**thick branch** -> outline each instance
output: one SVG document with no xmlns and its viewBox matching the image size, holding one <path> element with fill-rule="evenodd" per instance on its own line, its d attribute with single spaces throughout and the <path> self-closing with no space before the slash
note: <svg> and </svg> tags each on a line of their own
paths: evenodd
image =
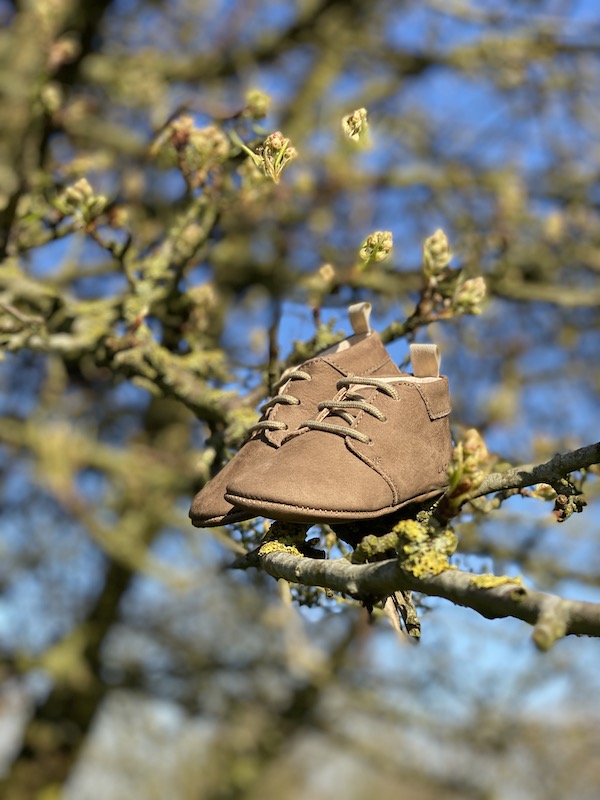
<svg viewBox="0 0 600 800">
<path fill-rule="evenodd" d="M 386 597 L 399 590 L 411 590 L 447 599 L 456 604 L 470 608 L 487 618 L 514 617 L 535 626 L 533 636 L 536 646 L 546 650 L 559 638 L 568 634 L 600 636 L 600 604 L 570 600 L 527 589 L 516 581 L 503 582 L 490 576 L 489 588 L 485 588 L 485 578 L 459 570 L 449 569 L 437 575 L 418 578 L 403 570 L 397 561 L 393 560 L 364 565 L 354 565 L 343 559 L 325 561 L 295 556 L 285 552 L 274 552 L 261 556 L 253 555 L 252 563 L 274 577 L 306 585 L 319 586 L 359 598 Z"/>
</svg>

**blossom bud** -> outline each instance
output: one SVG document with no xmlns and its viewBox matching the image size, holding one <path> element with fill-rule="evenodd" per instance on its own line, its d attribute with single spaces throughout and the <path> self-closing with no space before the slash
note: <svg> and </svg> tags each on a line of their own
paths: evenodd
<svg viewBox="0 0 600 800">
<path fill-rule="evenodd" d="M 90 220 L 99 216 L 104 210 L 108 202 L 106 197 L 102 195 L 98 195 L 86 201 L 85 208 L 85 217 Z"/>
<path fill-rule="evenodd" d="M 341 122 L 343 131 L 346 136 L 352 140 L 357 141 L 364 137 L 368 126 L 367 115 L 367 111 L 364 107 L 356 110 L 351 114 L 342 118 Z"/>
<path fill-rule="evenodd" d="M 481 313 L 481 304 L 486 294 L 486 286 L 484 278 L 481 275 L 464 281 L 458 288 L 454 300 L 455 310 L 460 313 L 477 315 Z"/>
<path fill-rule="evenodd" d="M 359 257 L 364 262 L 381 262 L 388 258 L 391 252 L 393 244 L 393 239 L 391 231 L 377 231 L 370 234 L 364 241 L 359 251 Z"/>
<path fill-rule="evenodd" d="M 73 184 L 67 187 L 64 192 L 64 199 L 66 204 L 72 207 L 76 207 L 92 197 L 93 197 L 93 190 L 86 178 L 81 178 Z"/>
<path fill-rule="evenodd" d="M 443 272 L 450 262 L 452 257 L 447 237 L 442 229 L 438 229 L 434 234 L 426 239 L 423 245 L 423 266 L 425 274 L 428 279 L 437 277 Z"/>
<path fill-rule="evenodd" d="M 274 182 L 278 183 L 280 174 L 290 161 L 297 157 L 297 152 L 295 148 L 290 145 L 290 140 L 284 137 L 282 133 L 278 131 L 269 135 L 257 151 L 257 156 L 252 158 Z"/>
<path fill-rule="evenodd" d="M 244 110 L 244 116 L 249 117 L 252 119 L 259 119 L 263 118 L 268 114 L 271 102 L 271 99 L 269 95 L 260 90 L 254 89 L 247 92 L 246 97 L 246 107 Z"/>
<path fill-rule="evenodd" d="M 286 142 L 286 141 L 283 135 L 280 131 L 278 131 L 268 136 L 264 143 L 265 149 L 271 149 L 274 151 L 280 151 Z"/>
</svg>

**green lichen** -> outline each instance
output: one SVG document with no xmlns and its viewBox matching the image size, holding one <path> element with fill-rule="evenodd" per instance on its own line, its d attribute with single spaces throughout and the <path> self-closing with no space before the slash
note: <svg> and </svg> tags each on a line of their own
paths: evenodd
<svg viewBox="0 0 600 800">
<path fill-rule="evenodd" d="M 258 550 L 258 556 L 264 556 L 270 553 L 279 552 L 286 552 L 292 555 L 299 556 L 303 555 L 300 548 L 304 545 L 307 527 L 306 525 L 281 522 L 274 522 L 267 532 Z"/>
<path fill-rule="evenodd" d="M 397 551 L 399 538 L 397 533 L 391 532 L 381 536 L 371 535 L 365 536 L 357 546 L 352 556 L 352 562 L 358 564 L 376 560 L 390 550 Z"/>
<path fill-rule="evenodd" d="M 470 580 L 470 586 L 483 589 L 495 588 L 502 585 L 513 584 L 523 588 L 523 583 L 521 577 L 512 578 L 508 576 L 497 576 L 493 574 L 483 574 L 481 575 L 474 575 Z"/>
<path fill-rule="evenodd" d="M 414 542 L 422 543 L 430 538 L 430 533 L 428 528 L 422 523 L 416 520 L 402 520 L 394 526 L 393 531 L 404 539 Z"/>
<path fill-rule="evenodd" d="M 290 545 L 280 541 L 271 541 L 262 544 L 260 547 L 258 552 L 259 556 L 264 556 L 276 552 L 285 552 L 297 556 L 301 556 L 302 554 L 295 545 Z"/>
<path fill-rule="evenodd" d="M 402 520 L 392 529 L 398 534 L 401 549 L 398 553 L 403 568 L 418 578 L 440 574 L 444 570 L 456 568 L 449 564 L 448 559 L 455 551 L 457 546 L 457 540 L 453 532 L 449 529 L 441 529 L 433 523 L 427 524 L 413 520 Z"/>
<path fill-rule="evenodd" d="M 433 551 L 427 551 L 423 553 L 411 553 L 409 557 L 403 561 L 403 567 L 417 578 L 438 575 L 446 570 L 455 568 L 449 564 L 447 558 L 444 554 Z"/>
<path fill-rule="evenodd" d="M 433 522 L 426 522 L 414 520 L 402 520 L 396 524 L 390 533 L 380 536 L 371 535 L 364 537 L 354 552 L 352 559 L 353 563 L 365 563 L 379 560 L 391 551 L 395 553 L 403 569 L 419 578 L 439 574 L 445 570 L 454 568 L 449 564 L 448 559 L 456 550 L 457 542 L 456 537 L 450 529 L 441 529 Z"/>
</svg>

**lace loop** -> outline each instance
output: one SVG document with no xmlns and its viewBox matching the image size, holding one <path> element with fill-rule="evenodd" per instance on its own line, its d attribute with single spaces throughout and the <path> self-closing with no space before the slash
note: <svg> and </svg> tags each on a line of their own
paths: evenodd
<svg viewBox="0 0 600 800">
<path fill-rule="evenodd" d="M 371 439 L 367 435 L 361 432 L 345 426 L 328 423 L 324 421 L 308 420 L 302 424 L 302 427 L 329 432 L 346 437 L 347 436 L 358 440 L 365 444 L 371 444 Z"/>
<path fill-rule="evenodd" d="M 312 376 L 304 370 L 297 369 L 290 372 L 284 371 L 281 377 L 273 386 L 273 391 L 276 392 L 290 380 L 312 380 Z"/>
<path fill-rule="evenodd" d="M 247 436 L 258 430 L 283 430 L 287 429 L 287 424 L 283 422 L 274 421 L 268 420 L 261 420 L 248 428 L 247 432 Z"/>
<path fill-rule="evenodd" d="M 280 404 L 285 405 L 300 405 L 301 401 L 295 396 L 288 394 L 281 394 L 277 393 L 264 404 L 260 407 L 260 411 L 263 416 L 273 407 Z M 247 429 L 246 438 L 250 437 L 255 432 L 261 430 L 287 430 L 288 426 L 285 422 L 266 419 L 261 419 Z M 312 380 L 312 376 L 307 372 L 299 369 L 289 372 L 284 372 L 282 376 L 273 386 L 273 391 L 278 392 L 280 388 L 289 381 L 300 380 Z"/>
<path fill-rule="evenodd" d="M 318 404 L 318 411 L 327 410 L 330 415 L 340 417 L 347 425 L 336 424 L 322 420 L 306 420 L 301 427 L 329 432 L 338 435 L 351 437 L 365 444 L 372 444 L 369 436 L 351 427 L 357 418 L 348 412 L 349 409 L 361 411 L 374 417 L 380 421 L 385 422 L 388 418 L 376 406 L 366 400 L 354 391 L 350 391 L 350 386 L 371 386 L 396 400 L 400 399 L 397 391 L 385 379 L 354 376 L 341 379 L 337 382 L 337 389 L 347 388 L 345 399 L 326 401 Z"/>
<path fill-rule="evenodd" d="M 339 389 L 353 385 L 361 385 L 372 386 L 376 388 L 396 400 L 399 398 L 397 391 L 384 379 L 380 378 L 368 377 L 352 376 L 338 380 L 336 386 Z"/>
<path fill-rule="evenodd" d="M 278 404 L 293 405 L 300 405 L 300 400 L 294 396 L 287 394 L 279 394 L 268 400 L 268 401 L 260 407 L 261 414 L 265 414 L 268 409 Z"/>
<path fill-rule="evenodd" d="M 386 417 L 381 411 L 371 404 L 361 398 L 356 400 L 350 400 L 330 401 L 319 403 L 318 410 L 323 410 L 328 409 L 336 412 L 351 425 L 354 419 L 350 414 L 344 413 L 343 409 L 353 409 L 365 411 L 381 421 L 385 421 Z M 347 397 L 351 397 L 351 393 L 347 393 Z M 358 396 L 353 394 L 352 397 Z"/>
</svg>

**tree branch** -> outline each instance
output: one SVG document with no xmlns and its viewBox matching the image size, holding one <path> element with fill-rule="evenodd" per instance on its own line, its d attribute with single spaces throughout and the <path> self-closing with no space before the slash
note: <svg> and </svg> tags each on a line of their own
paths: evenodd
<svg viewBox="0 0 600 800">
<path fill-rule="evenodd" d="M 350 564 L 345 558 L 325 562 L 280 551 L 259 554 L 258 550 L 239 559 L 233 564 L 235 568 L 258 567 L 272 576 L 293 582 L 330 589 L 360 599 L 383 599 L 400 590 L 410 590 L 444 598 L 456 604 L 471 608 L 487 618 L 515 617 L 534 626 L 532 638 L 538 648 L 548 650 L 556 640 L 568 634 L 600 636 L 600 604 L 569 600 L 525 588 L 518 579 L 475 574 L 455 569 L 448 569 L 436 575 L 418 577 L 407 571 L 395 559 L 367 565 Z M 469 498 L 473 499 L 490 493 L 522 488 L 539 483 L 555 485 L 567 474 L 600 463 L 600 442 L 565 454 L 558 454 L 545 463 L 537 465 L 522 465 L 503 472 L 492 473 L 486 477 Z"/>
<path fill-rule="evenodd" d="M 515 467 L 504 472 L 496 472 L 489 475 L 481 482 L 469 499 L 474 499 L 495 492 L 523 488 L 540 483 L 554 485 L 562 478 L 572 472 L 600 463 L 600 443 L 595 443 L 564 454 L 557 454 L 551 459 L 543 464 L 535 465 L 528 464 Z"/>
<path fill-rule="evenodd" d="M 306 585 L 323 587 L 358 598 L 383 598 L 399 590 L 411 590 L 446 599 L 458 605 L 470 608 L 489 619 L 512 617 L 522 620 L 534 626 L 532 637 L 538 649 L 547 650 L 558 639 L 566 635 L 600 636 L 600 603 L 569 600 L 525 588 L 518 579 L 501 578 L 477 575 L 456 569 L 449 569 L 437 575 L 417 578 L 404 570 L 395 559 L 364 565 L 355 565 L 342 558 L 326 561 L 297 556 L 281 551 L 258 555 L 258 551 L 246 557 L 245 563 L 237 562 L 238 566 L 256 566 L 274 577 Z"/>
</svg>

